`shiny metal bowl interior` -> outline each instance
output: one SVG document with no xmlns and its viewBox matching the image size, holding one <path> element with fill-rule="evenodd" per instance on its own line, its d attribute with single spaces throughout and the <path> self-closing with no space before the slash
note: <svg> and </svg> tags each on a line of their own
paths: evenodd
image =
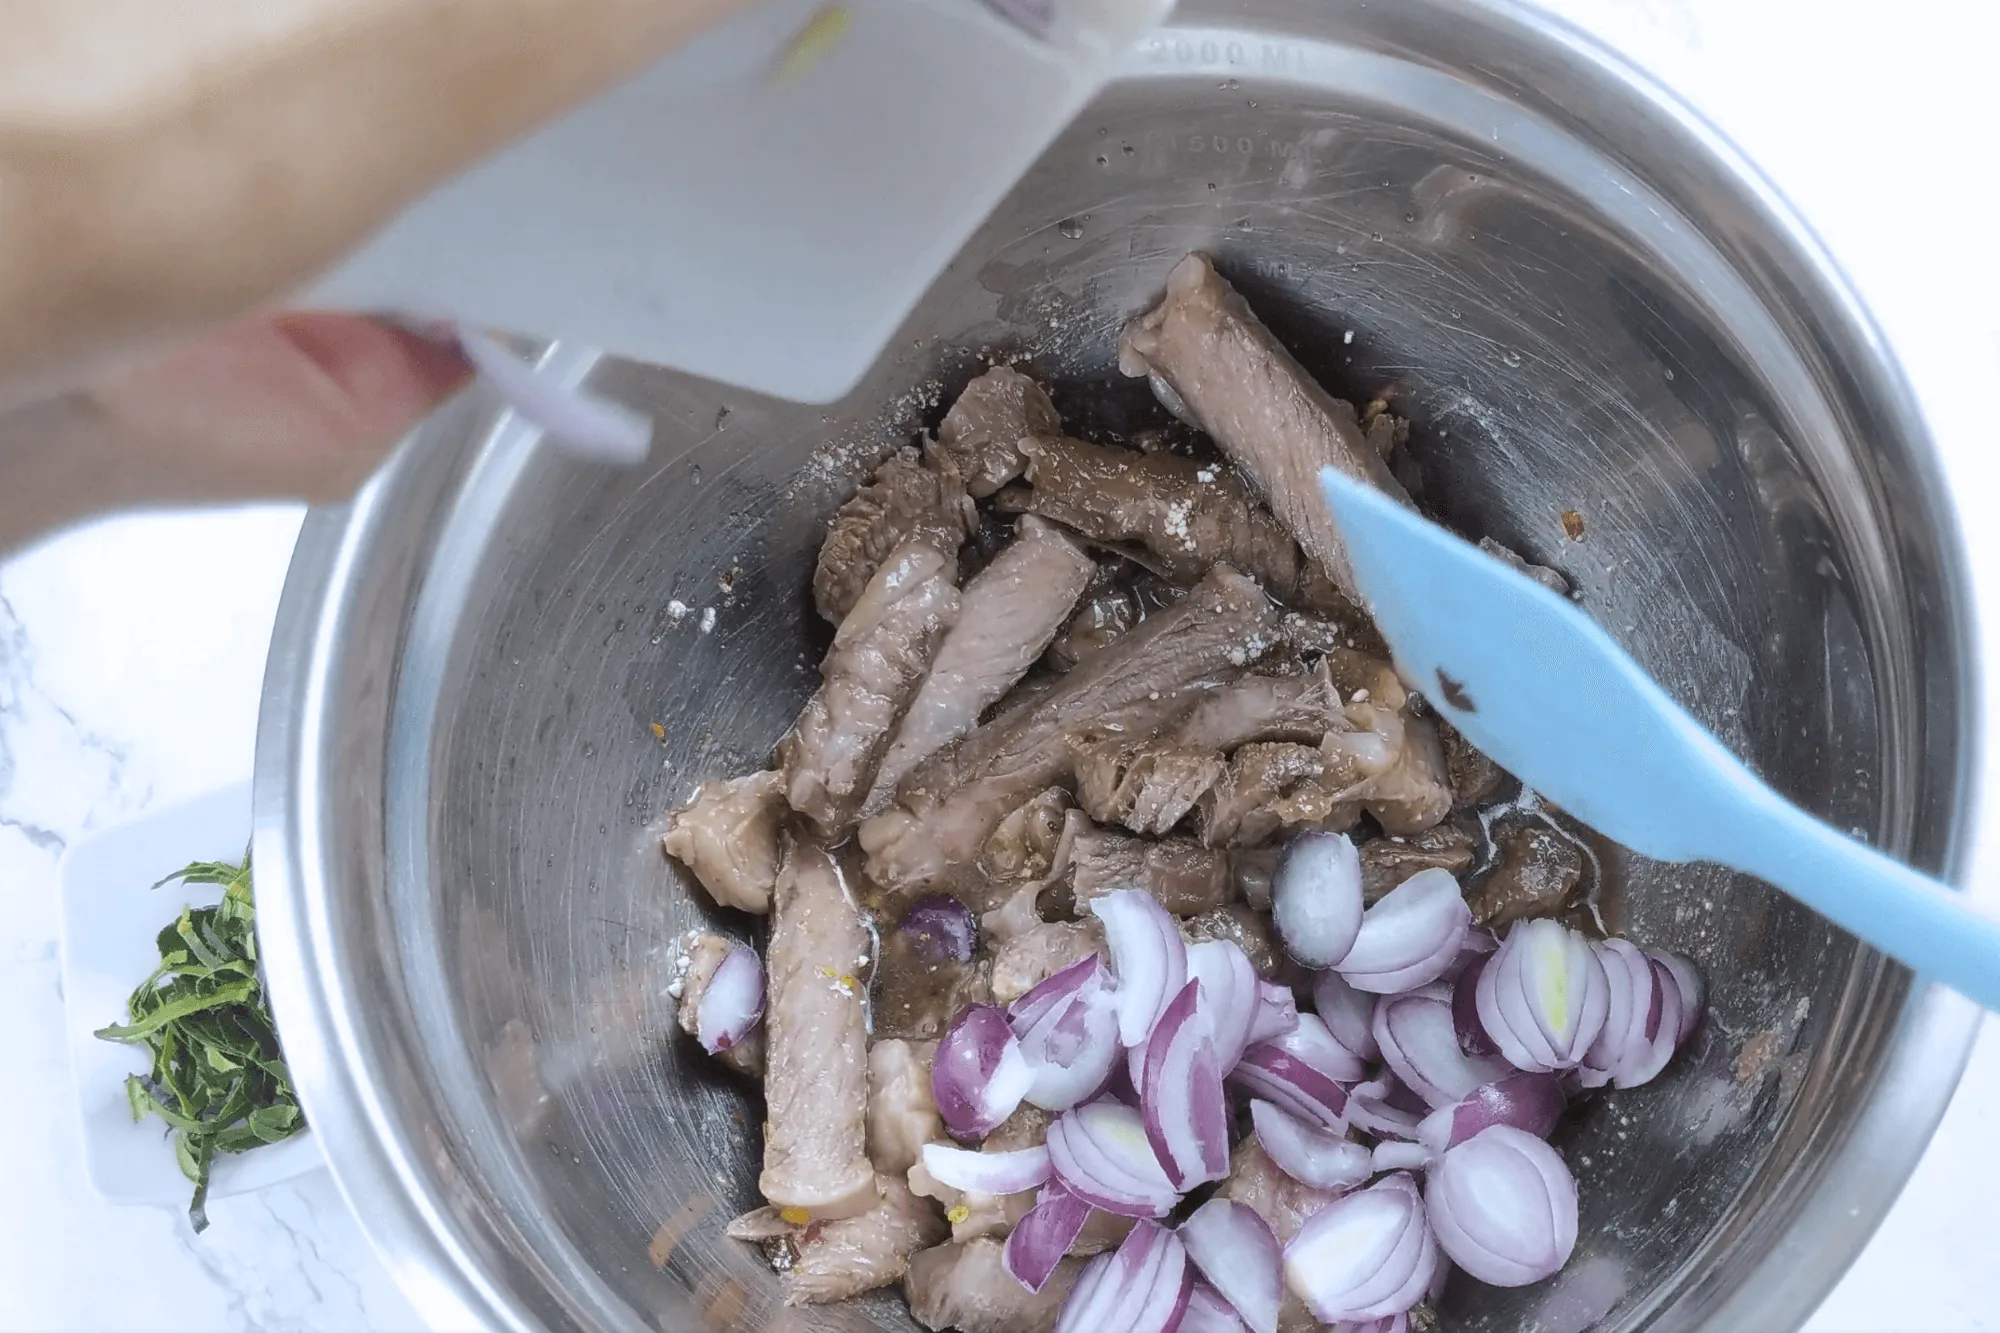
<svg viewBox="0 0 2000 1333">
<path fill-rule="evenodd" d="M 475 394 L 431 422 L 362 501 L 308 522 L 274 651 L 258 774 L 260 880 L 287 1046 L 342 1184 L 419 1300 L 458 1302 L 497 1328 L 911 1328 L 897 1296 L 781 1316 L 770 1272 L 721 1227 L 753 1202 L 759 1105 L 674 1033 L 668 987 L 679 933 L 714 918 L 656 851 L 660 818 L 700 779 L 757 767 L 808 691 L 826 630 L 811 617 L 806 587 L 823 520 L 869 462 L 926 422 L 990 350 L 1032 362 L 1076 432 L 1113 439 L 1164 419 L 1141 385 L 1114 374 L 1114 335 L 1188 248 L 1208 248 L 1313 371 L 1355 399 L 1394 385 L 1407 399 L 1426 506 L 1569 573 L 1590 611 L 1759 770 L 1804 804 L 1932 868 L 1955 866 L 1971 771 L 1967 618 L 1949 507 L 1934 483 L 1924 431 L 1865 321 L 1797 224 L 1702 126 L 1601 52 L 1526 10 L 1446 1 L 1191 4 L 1050 151 L 943 277 L 860 390 L 827 410 L 752 399 L 652 368 L 569 359 L 580 375 L 659 414 L 653 464 L 633 473 L 582 466 L 546 449 Z M 1448 1329 L 1791 1328 L 1813 1307 L 1886 1208 L 1953 1083 L 1970 1028 L 1922 1006 L 1906 975 L 1759 884 L 1616 855 L 1607 867 L 1629 932 L 1696 955 L 1715 981 L 1711 1027 L 1660 1085 L 1593 1105 L 1560 1139 L 1583 1184 L 1583 1243 L 1564 1277 L 1517 1293 L 1454 1285 L 1443 1306 Z"/>
</svg>

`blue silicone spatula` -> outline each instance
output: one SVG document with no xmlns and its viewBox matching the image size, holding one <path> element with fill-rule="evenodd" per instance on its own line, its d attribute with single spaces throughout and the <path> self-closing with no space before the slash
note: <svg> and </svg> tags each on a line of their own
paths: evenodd
<svg viewBox="0 0 2000 1333">
<path fill-rule="evenodd" d="M 1621 648 L 1575 605 L 1363 483 L 1326 468 L 1321 482 L 1344 538 L 1360 591 L 1404 674 L 1463 735 L 1526 784 L 1596 831 L 1644 855 L 1671 862 L 1708 860 L 1763 879 L 1888 955 L 2000 1013 L 2000 924 L 1976 912 L 1946 885 L 1881 854 L 1808 814 L 1772 790 L 1681 707 Z"/>
</svg>

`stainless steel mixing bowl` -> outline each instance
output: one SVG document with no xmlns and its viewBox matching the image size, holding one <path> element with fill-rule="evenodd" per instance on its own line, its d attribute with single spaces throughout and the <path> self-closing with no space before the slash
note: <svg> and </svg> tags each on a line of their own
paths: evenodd
<svg viewBox="0 0 2000 1333">
<path fill-rule="evenodd" d="M 307 522 L 274 644 L 259 752 L 257 855 L 267 956 L 286 1045 L 312 1120 L 347 1195 L 421 1305 L 465 1310 L 498 1329 L 908 1328 L 897 1295 L 786 1315 L 758 1256 L 723 1239 L 723 1222 L 753 1203 L 759 1105 L 673 1032 L 670 983 L 678 933 L 713 917 L 658 853 L 657 825 L 698 779 L 756 767 L 808 692 L 826 631 L 809 613 L 808 572 L 824 519 L 867 463 L 929 419 L 989 349 L 1031 360 L 1075 430 L 1114 438 L 1165 419 L 1140 385 L 1113 372 L 1113 338 L 1188 248 L 1208 248 L 1312 370 L 1355 399 L 1393 386 L 1413 416 L 1422 498 L 1437 514 L 1566 570 L 1589 609 L 1732 745 L 1794 798 L 1930 868 L 1961 869 L 1983 754 L 1966 576 L 1922 419 L 1870 325 L 1803 228 L 1716 135 L 1618 60 L 1533 11 L 1493 2 L 1190 1 L 989 220 L 853 398 L 825 411 L 748 398 L 652 368 L 549 355 L 659 416 L 653 464 L 633 473 L 580 465 L 548 450 L 476 392 L 431 421 L 360 500 Z M 1710 1028 L 1660 1085 L 1597 1102 L 1560 1136 L 1583 1184 L 1582 1244 L 1564 1276 L 1519 1292 L 1455 1284 L 1444 1303 L 1448 1329 L 1789 1329 L 1802 1320 L 1860 1246 L 1911 1166 L 1953 1085 L 1973 1029 L 1970 1013 L 1757 883 L 1612 854 L 1605 867 L 1632 935 L 1695 954 L 1715 983 Z"/>
</svg>

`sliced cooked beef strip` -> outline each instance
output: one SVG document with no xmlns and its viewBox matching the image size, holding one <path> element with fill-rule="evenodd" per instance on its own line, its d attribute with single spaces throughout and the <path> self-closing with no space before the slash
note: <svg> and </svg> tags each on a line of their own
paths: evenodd
<svg viewBox="0 0 2000 1333">
<path fill-rule="evenodd" d="M 1229 852 L 1205 847 L 1193 837 L 1178 837 L 1153 840 L 1107 831 L 1093 831 L 1077 836 L 1070 859 L 1075 909 L 1081 914 L 1092 900 L 1123 888 L 1142 888 L 1175 915 L 1193 916 L 1217 907 L 1234 897 L 1236 889 Z"/>
<path fill-rule="evenodd" d="M 1537 818 L 1501 821 L 1493 834 L 1499 860 L 1467 896 L 1477 923 L 1498 931 L 1520 919 L 1560 915 L 1569 905 L 1585 874 L 1586 853 L 1574 840 Z"/>
<path fill-rule="evenodd" d="M 764 1164 L 758 1188 L 773 1207 L 804 1209 L 811 1221 L 851 1217 L 875 1207 L 880 1197 L 877 1178 L 865 1151 L 868 1095 L 866 977 L 871 942 L 865 925 L 848 894 L 840 867 L 820 845 L 807 839 L 788 839 L 773 902 L 773 924 L 766 956 L 767 986 Z"/>
<path fill-rule="evenodd" d="M 887 805 L 904 776 L 933 753 L 973 729 L 981 715 L 1025 675 L 1069 617 L 1095 566 L 1076 543 L 1049 525 L 1030 517 L 1022 519 L 1017 536 L 960 593 L 958 615 L 937 649 L 929 671 L 908 708 L 876 776 L 868 807 L 875 810 Z"/>
<path fill-rule="evenodd" d="M 1051 886 L 1045 881 L 1023 881 L 995 906 L 980 916 L 979 927 L 983 937 L 996 945 L 1032 931 L 1044 923 L 1043 898 Z"/>
<path fill-rule="evenodd" d="M 914 1195 L 900 1179 L 884 1179 L 881 1201 L 867 1212 L 852 1217 L 791 1226 L 772 1207 L 761 1208 L 731 1222 L 726 1233 L 734 1238 L 763 1244 L 780 1268 L 780 1282 L 786 1305 L 820 1304 L 844 1300 L 898 1281 L 909 1271 L 911 1255 L 942 1242 L 948 1230 L 935 1204 Z"/>
<path fill-rule="evenodd" d="M 1386 400 L 1379 399 L 1370 404 L 1371 413 L 1363 417 L 1360 424 L 1364 437 L 1375 454 L 1387 464 L 1397 448 L 1406 442 L 1410 433 L 1410 421 L 1386 410 Z M 1382 406 L 1382 411 L 1372 411 L 1376 406 Z"/>
<path fill-rule="evenodd" d="M 1042 924 L 1045 897 L 1052 904 L 1067 897 L 1070 863 L 1076 837 L 1092 828 L 1089 819 L 1071 806 L 1072 796 L 1065 787 L 1049 787 L 1007 816 L 980 852 L 973 877 L 983 882 L 986 906 L 979 921 L 983 939 L 997 943 L 1025 933 Z"/>
<path fill-rule="evenodd" d="M 1271 881 L 1282 849 L 1275 847 L 1241 848 L 1234 852 L 1232 859 L 1237 891 L 1249 907 L 1257 911 L 1268 913 L 1271 908 Z"/>
<path fill-rule="evenodd" d="M 998 365 L 968 383 L 939 426 L 934 451 L 964 477 L 967 491 L 975 498 L 985 498 L 1022 473 L 1023 460 L 1018 444 L 1027 437 L 1059 434 L 1061 422 L 1045 391 L 1031 378 L 1009 367 Z"/>
<path fill-rule="evenodd" d="M 671 815 L 662 845 L 666 854 L 686 865 L 717 904 L 759 914 L 767 913 L 778 870 L 780 825 L 786 805 L 783 774 L 765 770 L 730 780 L 702 783 L 692 803 Z"/>
<path fill-rule="evenodd" d="M 1340 535 L 1320 493 L 1316 474 L 1322 466 L 1332 466 L 1407 502 L 1407 496 L 1363 434 L 1352 408 L 1338 403 L 1304 371 L 1202 253 L 1190 254 L 1170 273 L 1161 305 L 1129 324 L 1120 340 L 1120 368 L 1128 375 L 1160 376 L 1271 506 L 1280 521 L 1344 591 L 1353 594 L 1354 584 Z"/>
<path fill-rule="evenodd" d="M 1001 713 L 922 765 L 905 782 L 898 804 L 863 824 L 859 839 L 869 855 L 869 877 L 892 893 L 913 890 L 969 863 L 1001 820 L 1031 794 L 1068 776 L 1072 734 L 1147 737 L 1186 711 L 1207 692 L 1243 674 L 1273 643 L 1276 611 L 1257 584 L 1226 566 L 1218 566 L 1198 587 L 1086 661 L 1042 693 Z"/>
<path fill-rule="evenodd" d="M 1344 614 L 1327 616 L 1309 616 L 1294 612 L 1286 614 L 1280 621 L 1280 633 L 1283 644 L 1295 654 L 1316 656 L 1343 649 L 1360 651 L 1378 658 L 1387 658 L 1388 650 L 1371 620 L 1356 607 Z"/>
<path fill-rule="evenodd" d="M 1076 612 L 1050 645 L 1045 661 L 1054 671 L 1067 672 L 1090 654 L 1127 632 L 1143 618 L 1143 610 L 1136 594 L 1121 577 L 1122 570 L 1130 566 L 1115 557 L 1099 561 L 1096 572 Z"/>
<path fill-rule="evenodd" d="M 1345 610 L 1350 601 L 1227 467 L 1165 452 L 1148 454 L 1096 445 L 1065 437 L 1040 437 L 1023 443 L 1029 488 L 1011 488 L 999 498 L 1002 509 L 1026 508 L 1069 527 L 1091 541 L 1145 553 L 1145 564 L 1170 582 L 1191 587 L 1218 562 L 1230 564 L 1259 581 L 1279 600 L 1313 609 Z"/>
<path fill-rule="evenodd" d="M 860 813 L 894 729 L 921 686 L 940 641 L 960 615 L 955 556 L 920 538 L 900 545 L 881 566 L 839 628 L 821 667 L 822 683 L 777 751 L 792 807 L 812 820 L 822 834 L 833 838 L 846 831 Z"/>
<path fill-rule="evenodd" d="M 1325 669 L 1290 675 L 1248 675 L 1202 700 L 1168 732 L 1168 740 L 1227 753 L 1248 742 L 1285 741 L 1316 745 L 1329 729 L 1346 729 L 1338 694 Z"/>
<path fill-rule="evenodd" d="M 736 945 L 733 941 L 716 935 L 694 934 L 687 944 L 688 969 L 682 978 L 682 989 L 677 1012 L 679 1026 L 690 1036 L 698 1035 L 700 1005 L 718 967 Z M 761 1078 L 764 1072 L 765 1048 L 763 1031 L 761 1027 L 733 1046 L 715 1056 L 720 1062 L 748 1076 Z"/>
<path fill-rule="evenodd" d="M 902 1179 L 919 1159 L 923 1144 L 943 1139 L 943 1125 L 930 1088 L 936 1042 L 886 1039 L 875 1041 L 868 1052 L 869 1094 L 866 1124 L 867 1150 L 874 1168 L 882 1177 Z"/>
<path fill-rule="evenodd" d="M 912 1257 L 903 1286 L 913 1317 L 929 1330 L 957 1329 L 962 1333 L 1049 1333 L 1084 1263 L 1075 1257 L 1063 1259 L 1039 1294 L 1030 1292 L 1004 1268 L 1002 1241 L 982 1239 L 924 1250 Z"/>
<path fill-rule="evenodd" d="M 861 489 L 837 511 L 818 558 L 813 581 L 815 604 L 823 618 L 837 625 L 845 619 L 884 560 L 908 539 L 920 538 L 946 552 L 954 552 L 976 528 L 976 510 L 958 473 L 921 466 L 914 451 L 905 449 L 881 464 L 872 482 Z"/>
<path fill-rule="evenodd" d="M 1073 833 L 1069 816 L 1074 802 L 1070 792 L 1062 786 L 1051 786 L 1036 794 L 1006 816 L 985 843 L 978 856 L 977 868 L 988 881 L 1001 885 L 1046 880 L 1054 871 L 1067 839 Z"/>
<path fill-rule="evenodd" d="M 1121 824 L 1135 832 L 1157 836 L 1168 834 L 1225 773 L 1228 765 L 1217 752 L 1203 747 L 1111 739 L 1078 743 L 1073 746 L 1077 799 L 1090 818 L 1104 824 Z"/>
<path fill-rule="evenodd" d="M 1200 801 L 1201 840 L 1210 847 L 1257 847 L 1283 832 L 1319 829 L 1338 831 L 1351 827 L 1360 815 L 1360 803 L 1347 793 L 1355 785 L 1352 773 L 1330 764 L 1323 749 L 1286 742 L 1258 742 L 1239 747 L 1223 777 Z"/>
<path fill-rule="evenodd" d="M 1499 795 L 1510 779 L 1505 771 L 1441 717 L 1436 717 L 1434 723 L 1445 759 L 1447 776 L 1457 806 L 1462 809 L 1483 804 Z"/>
<path fill-rule="evenodd" d="M 1349 733 L 1329 732 L 1321 746 L 1330 764 L 1350 765 L 1363 776 L 1358 784 L 1345 790 L 1345 799 L 1356 799 L 1388 834 L 1413 834 L 1438 824 L 1450 811 L 1454 797 L 1446 776 L 1443 756 L 1432 721 L 1402 709 L 1350 704 L 1345 712 L 1359 729 Z"/>
<path fill-rule="evenodd" d="M 1349 650 L 1336 650 L 1325 657 L 1324 666 L 1347 700 L 1342 712 L 1352 731 L 1329 731 L 1321 745 L 1330 767 L 1352 775 L 1355 785 L 1345 790 L 1346 798 L 1358 800 L 1388 834 L 1411 834 L 1430 827 L 1442 820 L 1455 802 L 1434 722 L 1415 712 L 1412 698 L 1388 662 Z"/>
<path fill-rule="evenodd" d="M 1459 877 L 1471 867 L 1476 855 L 1476 840 L 1470 832 L 1452 823 L 1443 823 L 1408 836 L 1386 836 L 1370 840 L 1359 847 L 1364 900 L 1372 904 L 1406 879 L 1426 869 L 1439 868 Z"/>
</svg>

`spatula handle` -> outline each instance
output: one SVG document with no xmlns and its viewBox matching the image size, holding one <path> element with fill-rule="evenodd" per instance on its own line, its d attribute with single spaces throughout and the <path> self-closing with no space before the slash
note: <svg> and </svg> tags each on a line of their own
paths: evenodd
<svg viewBox="0 0 2000 1333">
<path fill-rule="evenodd" d="M 1770 791 L 1767 800 L 1753 800 L 1728 838 L 1735 853 L 1712 858 L 1763 879 L 1924 976 L 1945 984 L 1991 1011 L 2000 1012 L 2000 923 L 1983 914 L 1948 886 L 1865 845 L 1808 814 Z"/>
</svg>

